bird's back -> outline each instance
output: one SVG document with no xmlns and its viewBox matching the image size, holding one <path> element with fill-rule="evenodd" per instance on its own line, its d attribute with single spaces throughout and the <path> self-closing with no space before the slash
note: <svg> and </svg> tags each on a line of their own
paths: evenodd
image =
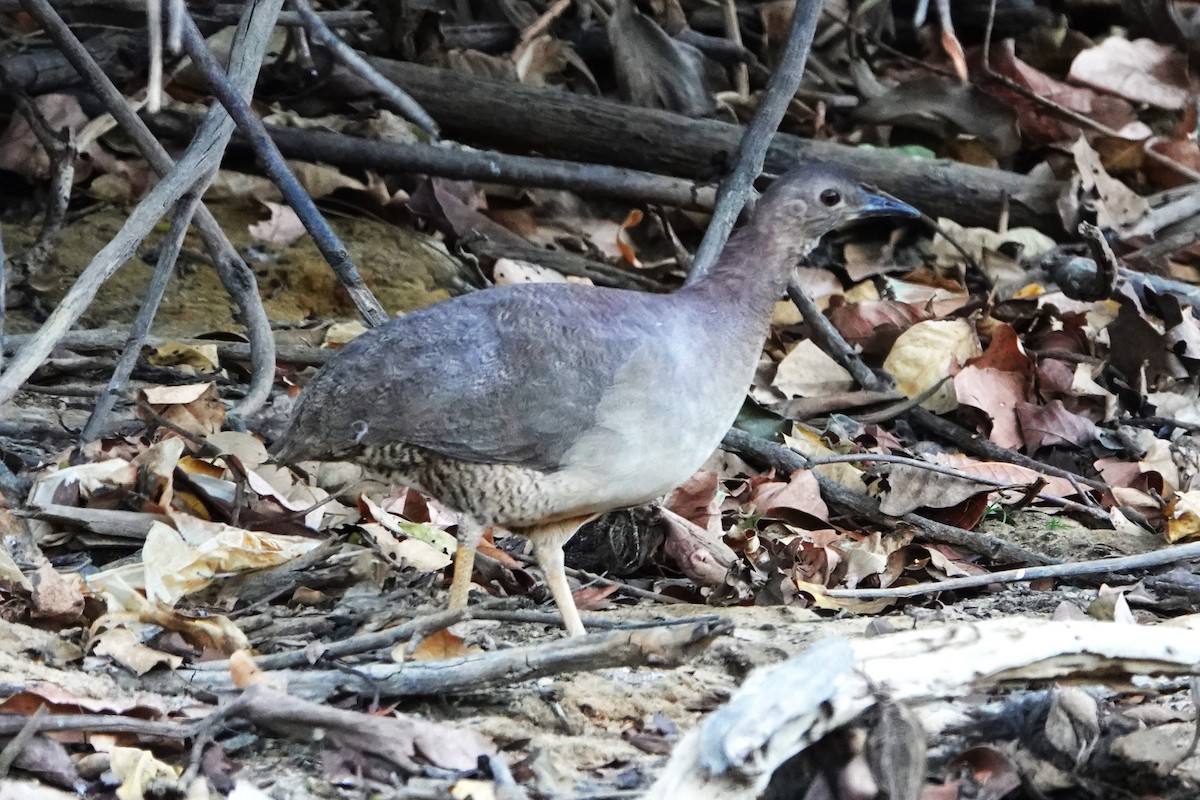
<svg viewBox="0 0 1200 800">
<path fill-rule="evenodd" d="M 647 501 L 685 480 L 714 449 L 737 410 L 745 384 L 739 374 L 723 402 L 713 396 L 714 371 L 722 369 L 705 340 L 706 327 L 678 297 L 563 284 L 495 288 L 457 298 L 395 320 L 356 339 L 316 374 L 299 398 L 292 423 L 275 450 L 282 460 L 329 459 L 357 460 L 410 477 L 421 471 L 426 480 L 411 480 L 461 508 L 462 498 L 445 497 L 460 483 L 459 495 L 492 486 L 491 494 L 542 493 L 527 504 L 538 513 L 612 508 Z"/>
</svg>

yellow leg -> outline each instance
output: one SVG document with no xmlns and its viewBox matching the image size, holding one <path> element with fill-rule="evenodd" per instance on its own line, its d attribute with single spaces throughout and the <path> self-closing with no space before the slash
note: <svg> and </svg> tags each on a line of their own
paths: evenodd
<svg viewBox="0 0 1200 800">
<path fill-rule="evenodd" d="M 465 607 L 468 601 L 476 549 L 484 534 L 486 528 L 474 520 L 464 516 L 460 521 L 458 536 L 459 543 L 455 554 L 453 575 L 450 591 L 449 608 L 453 609 Z"/>
<path fill-rule="evenodd" d="M 534 545 L 534 553 L 543 572 L 549 589 L 562 618 L 568 634 L 572 636 L 581 636 L 586 633 L 573 598 L 565 572 L 564 557 L 562 547 L 582 525 L 595 516 L 569 519 L 524 531 Z"/>
</svg>

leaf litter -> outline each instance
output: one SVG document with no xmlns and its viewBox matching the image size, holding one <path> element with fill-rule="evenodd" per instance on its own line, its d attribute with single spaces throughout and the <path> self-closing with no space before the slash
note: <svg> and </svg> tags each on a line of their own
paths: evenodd
<svg viewBox="0 0 1200 800">
<path fill-rule="evenodd" d="M 1072 232 L 1093 221 L 1108 235 L 1120 264 L 1195 223 L 1194 187 L 1155 154 L 1195 169 L 1195 98 L 1186 45 L 1086 27 L 1104 12 L 1077 11 L 1088 33 L 1050 26 L 1054 48 L 1031 30 L 993 43 L 986 71 L 979 42 L 946 17 L 893 15 L 896 39 L 908 59 L 892 59 L 871 37 L 830 28 L 814 53 L 822 89 L 799 96 L 785 127 L 819 137 L 1059 177 L 1061 228 L 986 228 L 938 219 L 938 232 L 910 226 L 885 241 L 855 232 L 817 252 L 804 285 L 867 365 L 896 380 L 892 400 L 860 393 L 845 367 L 818 345 L 802 316 L 779 313 L 750 395 L 761 423 L 803 457 L 819 459 L 813 470 L 773 468 L 721 452 L 664 503 L 658 521 L 663 544 L 610 584 L 579 574 L 576 601 L 619 621 L 696 605 L 741 622 L 688 669 L 543 678 L 521 693 L 512 687 L 479 694 L 447 725 L 404 715 L 367 716 L 285 694 L 247 656 L 309 652 L 315 663 L 327 647 L 440 609 L 441 585 L 455 545 L 453 512 L 414 492 L 323 464 L 292 472 L 269 464 L 264 446 L 311 367 L 283 362 L 273 418 L 256 420 L 248 433 L 226 428 L 225 403 L 241 371 L 219 345 L 168 341 L 147 355 L 145 373 L 121 432 L 83 447 L 56 450 L 45 442 L 22 470 L 34 480 L 20 507 L 2 510 L 13 533 L 0 553 L 1 634 L 22 659 L 4 658 L 9 713 L 113 716 L 186 726 L 201 715 L 202 700 L 139 679 L 229 659 L 247 713 L 259 725 L 335 732 L 321 744 L 323 779 L 347 788 L 385 781 L 389 770 L 430 781 L 451 769 L 450 796 L 497 796 L 504 781 L 476 761 L 496 757 L 497 744 L 520 784 L 535 792 L 644 787 L 703 713 L 726 699 L 749 669 L 782 660 L 824 627 L 860 634 L 868 618 L 920 617 L 922 601 L 830 594 L 838 590 L 881 590 L 951 582 L 1005 567 L 970 548 L 928 540 L 910 525 L 884 526 L 831 502 L 819 476 L 878 502 L 879 511 L 896 519 L 912 513 L 1030 546 L 1055 558 L 1097 553 L 1130 555 L 1200 538 L 1195 294 L 1157 290 L 1121 272 L 1114 292 L 1097 301 L 1046 279 L 1040 265 L 1088 257 Z M 538 189 L 517 197 L 491 184 L 394 176 L 294 161 L 312 195 L 419 229 L 460 252 L 474 236 L 586 258 L 619 270 L 635 268 L 668 287 L 684 273 L 669 243 L 697 232 L 695 210 L 658 215 L 616 201 L 569 201 Z M 568 36 L 573 10 L 500 55 L 429 41 L 423 58 L 469 74 L 502 74 L 525 84 L 610 93 L 636 104 L 686 115 L 737 113 L 721 109 L 731 73 L 687 35 L 712 30 L 711 7 L 619 3 L 604 29 L 609 64 L 582 57 Z M 253 792 L 248 780 L 220 779 L 216 762 L 184 780 L 189 759 L 157 746 L 153 731 L 89 734 L 30 749 L 15 767 L 43 783 L 0 779 L 0 793 L 100 786 L 120 797 L 156 797 L 169 790 Z M 1136 583 L 1089 589 L 1031 581 L 1021 593 L 950 590 L 939 597 L 951 620 L 1008 613 L 1157 627 L 1195 607 L 1184 567 Z M 547 638 L 545 622 L 499 622 L 486 616 L 428 632 L 375 658 L 438 662 Z M 1098 745 L 1100 708 L 1132 713 L 1162 706 L 1064 689 L 1045 696 L 1044 737 L 1077 768 Z M 1018 757 L 998 747 L 960 747 L 941 774 L 1004 794 L 1020 774 L 1045 790 L 1063 760 L 1022 750 Z M 524 565 L 523 543 L 498 531 L 482 547 L 476 592 L 531 604 L 546 598 Z M 89 138 L 87 170 L 75 172 L 81 189 L 107 199 L 135 199 L 148 189 L 146 165 L 112 145 L 111 137 Z M 282 252 L 305 235 L 262 183 L 222 174 L 221 192 L 270 211 L 245 233 Z M 976 438 L 1034 461 L 1018 464 L 949 449 L 914 427 L 901 404 L 915 400 Z M 1163 744 L 1123 737 L 1109 755 L 1151 771 L 1165 795 L 1196 786 L 1196 766 L 1168 770 L 1152 751 Z M 21 116 L 0 137 L 0 165 L 30 179 L 44 179 L 50 168 Z M 790 3 L 772 3 L 741 17 L 757 71 L 771 64 Z M 496 283 L 589 280 L 523 258 L 495 258 L 483 266 Z M 79 132 L 91 121 L 69 95 L 42 95 L 46 116 Z M 1198 254 L 1188 243 L 1154 256 L 1160 274 L 1196 276 Z M 331 102 L 321 118 L 289 110 L 271 118 L 292 127 L 342 125 Z M 870 53 L 878 93 L 848 67 L 852 52 Z M 326 347 L 346 343 L 355 330 L 325 328 Z M 411 129 L 371 110 L 378 131 Z M 505 24 L 531 30 L 516 6 L 504 10 Z M 827 400 L 829 407 L 799 415 L 802 400 Z M 435 713 L 434 704 L 410 701 L 406 710 Z"/>
</svg>

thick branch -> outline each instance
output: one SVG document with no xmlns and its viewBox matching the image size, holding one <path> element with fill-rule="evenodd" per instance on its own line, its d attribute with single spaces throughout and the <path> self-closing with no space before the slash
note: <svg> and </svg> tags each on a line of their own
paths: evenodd
<svg viewBox="0 0 1200 800">
<path fill-rule="evenodd" d="M 692 178 L 711 179 L 731 161 L 744 132 L 740 126 L 635 107 L 601 99 L 475 77 L 384 59 L 371 59 L 381 73 L 406 88 L 449 135 L 486 146 L 517 151 L 534 150 L 551 156 L 603 163 Z M 1062 229 L 1053 204 L 1061 185 L 1055 181 L 1042 182 L 1020 174 L 940 160 L 921 159 L 888 149 L 860 149 L 825 141 L 814 141 L 777 133 L 768 152 L 764 169 L 780 174 L 801 161 L 819 161 L 839 166 L 865 182 L 874 184 L 933 216 L 949 216 L 962 224 L 995 227 L 1007 196 L 1013 225 L 1029 225 L 1056 233 Z M 361 94 L 366 88 L 348 73 L 334 79 L 346 94 Z"/>
</svg>

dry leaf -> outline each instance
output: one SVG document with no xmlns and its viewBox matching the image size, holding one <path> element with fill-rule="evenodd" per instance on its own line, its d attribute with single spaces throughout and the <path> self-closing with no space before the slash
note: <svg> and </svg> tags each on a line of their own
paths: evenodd
<svg viewBox="0 0 1200 800">
<path fill-rule="evenodd" d="M 1146 39 L 1130 41 L 1119 36 L 1110 36 L 1094 47 L 1083 51 L 1076 56 L 1069 70 L 1069 79 L 1134 101 L 1168 109 L 1182 109 L 1187 99 L 1189 89 L 1187 58 L 1178 48 Z"/>
<path fill-rule="evenodd" d="M 884 369 L 896 378 L 898 389 L 910 398 L 922 394 L 982 352 L 975 330 L 966 320 L 957 319 L 944 321 L 932 320 L 917 323 L 900 335 L 884 363 Z M 954 410 L 958 405 L 953 383 L 947 382 L 923 403 L 923 407 L 935 413 L 944 413 Z"/>
</svg>

